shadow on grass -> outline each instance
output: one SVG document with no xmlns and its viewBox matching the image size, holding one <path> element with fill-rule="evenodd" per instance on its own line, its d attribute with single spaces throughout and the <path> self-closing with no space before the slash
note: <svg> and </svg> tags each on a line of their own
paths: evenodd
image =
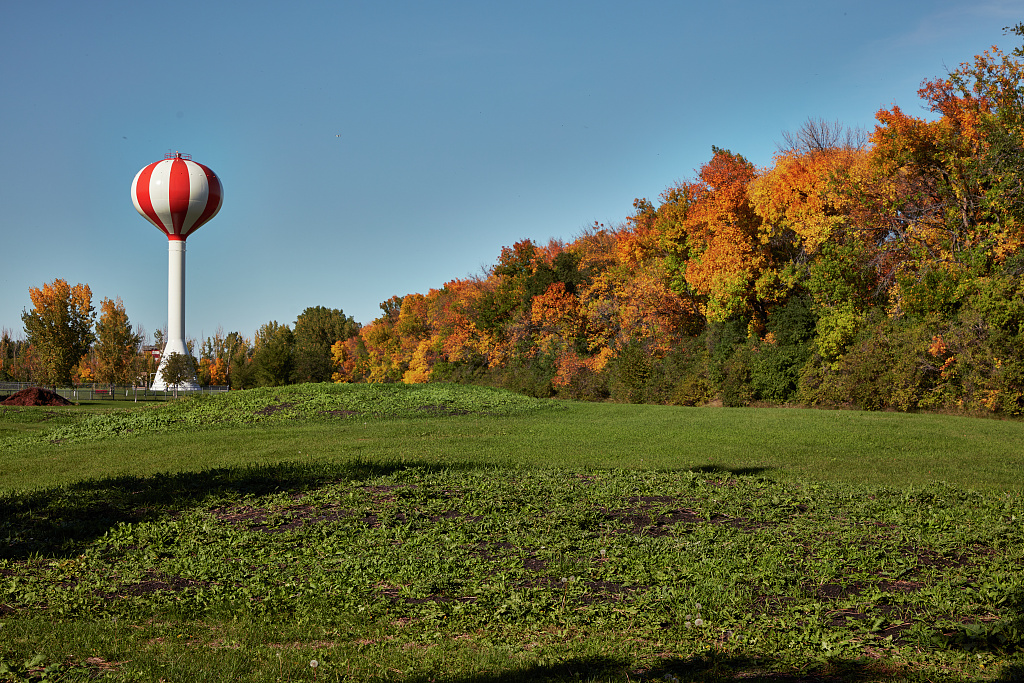
<svg viewBox="0 0 1024 683">
<path fill-rule="evenodd" d="M 919 673 L 910 668 L 886 664 L 870 658 L 852 659 L 834 659 L 811 666 L 788 666 L 782 662 L 750 657 L 740 654 L 710 653 L 701 657 L 664 659 L 656 668 L 637 671 L 629 661 L 608 657 L 575 658 L 549 665 L 537 665 L 509 672 L 450 677 L 433 675 L 424 675 L 405 679 L 414 683 L 441 681 L 448 683 L 548 683 L 578 681 L 677 681 L 684 683 L 731 681 L 786 683 L 812 683 L 865 682 L 893 683 L 914 680 L 938 683 L 965 683 L 975 678 L 932 671 Z M 1017 669 L 1008 669 L 1004 670 L 1010 678 L 999 678 L 998 682 L 1019 680 L 1012 677 Z"/>
<path fill-rule="evenodd" d="M 1024 682 L 1024 591 L 1018 589 L 1007 596 L 1000 607 L 1001 618 L 995 621 L 964 624 L 956 632 L 943 634 L 939 639 L 940 644 L 946 647 L 971 653 L 990 653 L 998 657 L 1008 656 L 1017 658 L 1004 666 L 1001 677 L 996 680 L 1000 683 L 1015 681 Z"/>
<path fill-rule="evenodd" d="M 126 476 L 84 481 L 65 486 L 25 493 L 0 494 L 0 539 L 7 541 L 0 546 L 0 558 L 18 560 L 39 557 L 68 558 L 80 554 L 91 542 L 119 524 L 150 521 L 195 507 L 215 498 L 306 491 L 337 481 L 359 481 L 411 468 L 434 470 L 493 468 L 494 464 L 454 463 L 443 464 L 403 461 L 394 463 L 354 460 L 340 463 L 288 463 L 212 469 L 204 471 L 144 476 Z M 766 472 L 768 468 L 729 468 L 713 464 L 690 469 L 696 473 L 712 475 L 755 476 Z"/>
<path fill-rule="evenodd" d="M 0 494 L 0 540 L 0 558 L 18 560 L 41 556 L 65 558 L 80 554 L 88 544 L 118 524 L 150 521 L 200 505 L 212 498 L 241 495 L 260 495 L 306 491 L 337 481 L 360 481 L 413 467 L 431 470 L 474 469 L 474 464 L 430 464 L 405 461 L 393 463 L 356 461 L 316 464 L 288 463 L 214 469 L 196 472 L 116 477 L 84 481 L 62 487 L 26 493 Z"/>
<path fill-rule="evenodd" d="M 445 677 L 424 676 L 408 679 L 420 683 L 436 680 L 451 683 L 501 683 L 575 681 L 659 681 L 700 682 L 737 681 L 784 683 L 811 683 L 928 681 L 932 683 L 965 683 L 979 679 L 970 673 L 955 673 L 941 666 L 936 670 L 921 671 L 905 664 L 867 656 L 855 659 L 835 658 L 813 663 L 792 664 L 781 659 L 710 650 L 705 654 L 687 658 L 667 658 L 651 669 L 639 670 L 628 659 L 608 657 L 579 657 L 552 664 L 541 664 L 503 673 Z M 988 661 L 990 680 L 996 683 L 1024 683 L 1024 591 L 1017 590 L 1007 596 L 1002 608 L 1003 619 L 993 622 L 967 624 L 955 633 L 935 634 L 933 644 L 939 652 L 944 649 L 992 656 L 978 661 Z"/>
<path fill-rule="evenodd" d="M 693 472 L 699 474 L 725 474 L 733 476 L 755 476 L 762 475 L 776 468 L 762 467 L 731 468 L 715 464 L 710 464 L 698 467 L 687 468 L 687 471 Z"/>
</svg>

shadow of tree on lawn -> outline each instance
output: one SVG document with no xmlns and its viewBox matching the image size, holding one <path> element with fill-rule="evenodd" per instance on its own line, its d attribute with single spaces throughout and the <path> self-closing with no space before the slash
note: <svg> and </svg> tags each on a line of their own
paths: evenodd
<svg viewBox="0 0 1024 683">
<path fill-rule="evenodd" d="M 710 464 L 698 467 L 686 468 L 686 471 L 692 472 L 697 474 L 716 475 L 726 474 L 732 476 L 743 477 L 760 476 L 775 469 L 776 468 L 764 467 L 749 467 L 731 468 L 717 464 Z"/>
<path fill-rule="evenodd" d="M 474 464 L 431 464 L 411 462 L 382 463 L 354 460 L 340 463 L 289 463 L 213 469 L 194 472 L 103 478 L 34 492 L 0 495 L 0 537 L 7 540 L 0 548 L 0 559 L 22 560 L 32 557 L 68 558 L 81 553 L 91 542 L 119 524 L 151 521 L 204 504 L 208 500 L 228 496 L 302 492 L 339 481 L 360 481 L 411 468 L 435 470 L 474 469 Z"/>
<path fill-rule="evenodd" d="M 937 683 L 966 683 L 975 677 L 931 671 L 922 677 L 909 668 L 885 663 L 870 658 L 850 659 L 836 658 L 810 666 L 789 666 L 779 661 L 742 655 L 713 652 L 689 658 L 670 658 L 649 669 L 637 669 L 626 659 L 602 656 L 575 658 L 553 664 L 543 664 L 500 673 L 463 676 L 450 676 L 427 674 L 406 678 L 412 683 L 427 683 L 431 681 L 454 683 L 543 683 L 589 681 L 655 682 L 677 680 L 681 683 L 709 683 L 740 680 L 755 683 L 897 683 L 910 680 L 925 680 Z M 1020 667 L 1012 664 L 1005 667 L 999 683 L 1019 680 Z"/>
<path fill-rule="evenodd" d="M 390 463 L 354 460 L 334 463 L 284 463 L 213 469 L 193 472 L 161 473 L 149 476 L 125 476 L 83 481 L 60 487 L 26 493 L 0 494 L 0 537 L 7 540 L 0 548 L 0 558 L 18 560 L 41 556 L 65 558 L 80 554 L 88 544 L 119 524 L 151 521 L 204 504 L 211 499 L 239 495 L 261 495 L 307 491 L 336 481 L 360 481 L 412 468 L 424 469 L 429 471 L 494 468 L 493 464 L 457 463 L 433 463 L 402 461 Z M 709 475 L 755 476 L 765 472 L 766 468 L 728 468 L 714 464 L 690 469 L 694 473 Z"/>
</svg>

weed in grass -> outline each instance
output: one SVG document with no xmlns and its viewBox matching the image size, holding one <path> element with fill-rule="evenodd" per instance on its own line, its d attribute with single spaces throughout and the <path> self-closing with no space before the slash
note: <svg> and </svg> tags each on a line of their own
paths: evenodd
<svg viewBox="0 0 1024 683">
<path fill-rule="evenodd" d="M 89 543 L 82 554 L 64 562 L 4 561 L 5 609 L 15 616 L 40 610 L 74 619 L 97 614 L 137 621 L 140 617 L 213 621 L 229 616 L 262 622 L 302 618 L 319 628 L 373 629 L 400 622 L 404 642 L 429 642 L 436 648 L 456 633 L 494 634 L 537 629 L 607 638 L 626 633 L 666 644 L 683 657 L 709 646 L 753 653 L 783 669 L 809 657 L 851 657 L 869 647 L 905 653 L 912 647 L 955 662 L 954 652 L 1013 652 L 1021 638 L 1013 629 L 1020 612 L 1011 595 L 1020 588 L 1012 568 L 1020 559 L 1020 548 L 992 554 L 983 541 L 1008 534 L 1019 542 L 1019 531 L 1006 523 L 1004 499 L 971 495 L 972 529 L 938 523 L 922 540 L 929 547 L 904 546 L 893 528 L 861 522 L 885 514 L 916 520 L 913 510 L 896 511 L 902 491 L 818 486 L 815 512 L 780 514 L 773 507 L 753 505 L 760 497 L 800 499 L 802 487 L 744 478 L 696 480 L 686 474 L 621 471 L 596 475 L 585 500 L 576 496 L 567 471 L 456 471 L 410 468 L 354 480 L 350 476 L 306 490 L 208 499 L 198 506 L 153 519 L 121 525 Z M 895 580 L 884 557 L 902 553 L 915 560 Z M 610 551 L 601 537 L 609 527 L 619 540 Z M 798 548 L 800 567 L 792 571 L 793 556 L 779 547 Z M 993 581 L 980 586 L 974 578 L 981 569 Z M 962 514 L 965 508 L 948 503 L 945 514 Z M 76 597 L 79 602 L 57 604 L 57 595 Z M 710 623 L 709 611 L 733 616 Z M 635 494 L 658 490 L 657 501 Z M 942 489 L 943 495 L 955 501 L 958 491 Z"/>
</svg>

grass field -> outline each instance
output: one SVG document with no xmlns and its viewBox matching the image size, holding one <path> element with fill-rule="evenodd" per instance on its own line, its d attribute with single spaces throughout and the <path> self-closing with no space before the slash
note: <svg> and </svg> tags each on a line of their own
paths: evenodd
<svg viewBox="0 0 1024 683">
<path fill-rule="evenodd" d="M 642 680 L 901 681 L 1021 680 L 1024 676 L 1024 501 L 1024 424 L 944 416 L 778 409 L 699 409 L 550 402 L 470 386 L 320 386 L 255 390 L 128 410 L 103 404 L 0 411 L 0 680 L 246 681 L 638 681 Z"/>
</svg>

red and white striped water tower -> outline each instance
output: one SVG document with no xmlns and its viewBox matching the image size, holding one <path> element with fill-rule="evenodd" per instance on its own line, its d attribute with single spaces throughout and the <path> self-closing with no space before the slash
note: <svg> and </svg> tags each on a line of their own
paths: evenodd
<svg viewBox="0 0 1024 683">
<path fill-rule="evenodd" d="M 132 199 L 137 211 L 167 236 L 169 249 L 168 282 L 168 322 L 166 344 L 152 388 L 158 390 L 166 389 L 161 373 L 170 355 L 176 353 L 188 356 L 185 340 L 185 244 L 188 237 L 219 212 L 223 199 L 223 188 L 219 178 L 210 168 L 191 160 L 191 155 L 177 153 L 165 155 L 164 160 L 149 164 L 136 175 L 132 184 Z M 193 389 L 199 388 L 194 379 L 178 388 Z"/>
</svg>

